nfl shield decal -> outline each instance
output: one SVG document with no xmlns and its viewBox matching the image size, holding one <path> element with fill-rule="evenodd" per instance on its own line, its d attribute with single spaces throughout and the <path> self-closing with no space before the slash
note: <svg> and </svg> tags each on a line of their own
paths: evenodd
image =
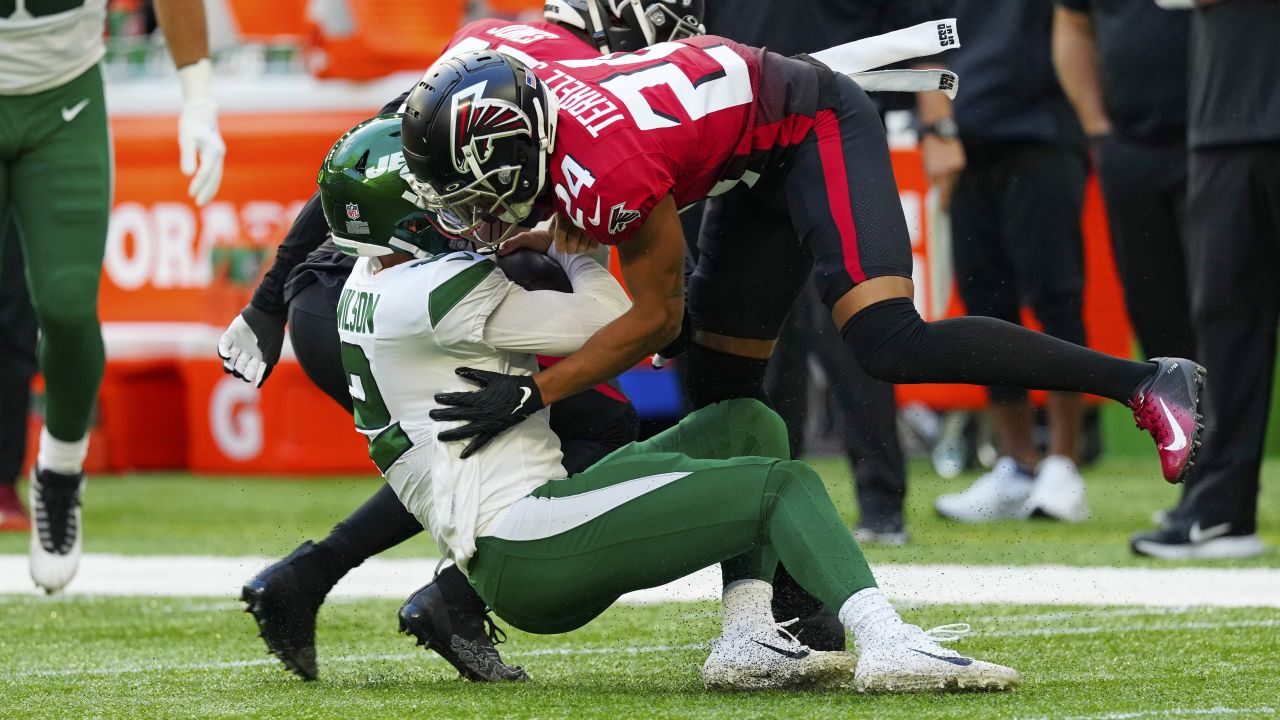
<svg viewBox="0 0 1280 720">
<path fill-rule="evenodd" d="M 360 219 L 360 211 L 357 203 L 347 203 L 345 206 L 347 217 L 352 220 Z"/>
</svg>

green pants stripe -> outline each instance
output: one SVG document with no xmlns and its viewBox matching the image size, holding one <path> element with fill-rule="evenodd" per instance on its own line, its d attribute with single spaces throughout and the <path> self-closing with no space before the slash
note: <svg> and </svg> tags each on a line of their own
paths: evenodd
<svg viewBox="0 0 1280 720">
<path fill-rule="evenodd" d="M 80 440 L 88 429 L 104 362 L 104 351 L 97 311 L 97 298 L 111 202 L 111 150 L 101 71 L 97 65 L 64 85 L 34 95 L 0 96 L 0 229 L 10 216 L 15 219 L 25 258 L 29 292 L 41 330 L 40 366 L 46 382 L 46 423 L 53 437 L 68 441 Z"/>
<path fill-rule="evenodd" d="M 875 585 L 872 575 L 851 534 L 839 518 L 817 474 L 805 464 L 789 460 L 785 427 L 778 416 L 756 400 L 732 400 L 696 411 L 673 428 L 649 440 L 623 447 L 586 471 L 568 479 L 549 482 L 515 505 L 492 536 L 480 537 L 468 570 L 473 585 L 499 616 L 522 630 L 544 633 L 565 632 L 584 625 L 627 592 L 660 585 L 721 562 L 725 583 L 744 578 L 771 579 L 780 557 L 802 585 L 830 607 L 838 607 L 855 591 Z"/>
</svg>

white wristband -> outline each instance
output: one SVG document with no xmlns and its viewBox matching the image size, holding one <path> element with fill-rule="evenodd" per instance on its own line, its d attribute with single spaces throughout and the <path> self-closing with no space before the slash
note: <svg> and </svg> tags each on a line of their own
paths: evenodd
<svg viewBox="0 0 1280 720">
<path fill-rule="evenodd" d="M 183 100 L 209 98 L 211 94 L 212 67 L 208 58 L 204 58 L 178 69 L 177 73 L 182 92 Z"/>
<path fill-rule="evenodd" d="M 1167 10 L 1191 10 L 1195 8 L 1195 4 L 1194 0 L 1155 0 L 1155 4 L 1161 8 Z"/>
</svg>

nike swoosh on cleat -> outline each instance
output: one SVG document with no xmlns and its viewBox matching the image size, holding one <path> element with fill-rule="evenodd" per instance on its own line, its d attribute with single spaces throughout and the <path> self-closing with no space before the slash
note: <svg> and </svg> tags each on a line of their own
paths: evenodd
<svg viewBox="0 0 1280 720">
<path fill-rule="evenodd" d="M 511 414 L 514 414 L 522 409 L 531 396 L 531 390 L 527 387 L 522 387 L 521 390 L 523 394 L 522 398 L 515 408 L 512 410 Z"/>
<path fill-rule="evenodd" d="M 78 115 L 89 103 L 89 99 L 86 98 L 70 108 L 65 107 L 61 108 L 61 114 L 64 122 L 70 122 L 75 119 Z"/>
<path fill-rule="evenodd" d="M 907 648 L 914 652 L 955 665 L 963 667 L 971 665 L 974 661 L 970 658 L 959 656 L 952 657 L 948 656 L 941 656 L 913 648 Z"/>
<path fill-rule="evenodd" d="M 1222 523 L 1211 527 L 1207 529 L 1201 530 L 1199 521 L 1195 521 L 1189 531 L 1189 540 L 1191 544 L 1196 545 L 1200 544 L 1226 534 L 1230 531 L 1231 523 Z"/>
<path fill-rule="evenodd" d="M 1168 421 L 1173 428 L 1174 438 L 1173 442 L 1161 449 L 1167 451 L 1172 451 L 1176 452 L 1185 448 L 1187 444 L 1185 433 L 1176 419 L 1165 403 L 1162 397 L 1159 400 Z"/>
<path fill-rule="evenodd" d="M 794 651 L 781 648 L 756 640 L 753 640 L 756 644 L 789 658 L 798 660 L 807 657 L 810 653 L 808 649 Z"/>
</svg>

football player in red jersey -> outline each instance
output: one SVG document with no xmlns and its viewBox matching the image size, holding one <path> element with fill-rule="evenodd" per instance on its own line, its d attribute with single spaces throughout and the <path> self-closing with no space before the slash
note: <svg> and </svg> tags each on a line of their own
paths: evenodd
<svg viewBox="0 0 1280 720">
<path fill-rule="evenodd" d="M 685 297 L 680 207 L 710 196 L 699 244 L 700 258 L 688 285 L 692 340 L 687 359 L 690 395 L 697 406 L 732 397 L 761 397 L 761 378 L 778 329 L 811 266 L 823 299 L 856 359 L 872 376 L 894 383 L 953 382 L 1093 393 L 1127 403 L 1157 443 L 1164 475 L 1171 483 L 1184 480 L 1199 445 L 1202 368 L 1186 359 L 1160 358 L 1144 363 L 1115 358 L 992 318 L 966 317 L 926 323 L 914 308 L 910 243 L 882 125 L 865 93 L 852 80 L 805 56 L 789 58 L 706 35 L 607 57 L 553 63 L 535 70 L 493 53 L 473 53 L 436 65 L 409 97 L 403 124 L 405 158 L 422 194 L 454 233 L 465 234 L 501 222 L 506 235 L 537 212 L 565 215 L 599 242 L 617 245 L 634 306 L 568 359 L 530 378 L 503 376 L 433 412 L 436 419 L 467 421 L 441 439 L 470 439 L 473 449 L 538 409 L 630 367 L 678 336 Z"/>
<path fill-rule="evenodd" d="M 234 319 L 218 346 L 226 371 L 261 386 L 280 357 L 286 323 L 297 359 L 315 384 L 350 411 L 349 381 L 341 366 L 335 313 L 338 295 L 355 261 L 328 242 L 328 228 L 317 192 L 299 213 L 250 304 Z M 341 577 L 366 559 L 421 533 L 422 527 L 386 485 L 318 543 L 307 542 L 245 584 L 243 594 L 268 646 L 289 670 L 307 680 L 318 674 L 315 650 L 316 616 L 325 596 Z M 583 0 L 553 0 L 547 4 L 546 22 L 517 23 L 482 19 L 466 25 L 451 38 L 446 54 L 494 48 L 536 68 L 544 61 L 595 57 L 612 49 L 636 49 L 656 40 L 676 39 L 701 32 L 702 0 L 650 0 L 641 13 L 629 2 L 615 9 L 596 0 L 594 15 Z M 401 610 L 402 626 L 453 664 L 467 679 L 489 681 L 527 678 L 523 670 L 503 664 L 491 640 L 497 632 L 486 618 L 484 605 L 456 567 L 451 566 L 414 594 Z M 606 382 L 564 404 L 552 413 L 551 426 L 562 441 L 567 472 L 579 472 L 609 452 L 635 439 L 638 424 L 631 403 Z M 403 104 L 408 92 L 388 103 L 378 114 L 396 112 Z M 460 643 L 471 651 L 457 652 Z"/>
</svg>

